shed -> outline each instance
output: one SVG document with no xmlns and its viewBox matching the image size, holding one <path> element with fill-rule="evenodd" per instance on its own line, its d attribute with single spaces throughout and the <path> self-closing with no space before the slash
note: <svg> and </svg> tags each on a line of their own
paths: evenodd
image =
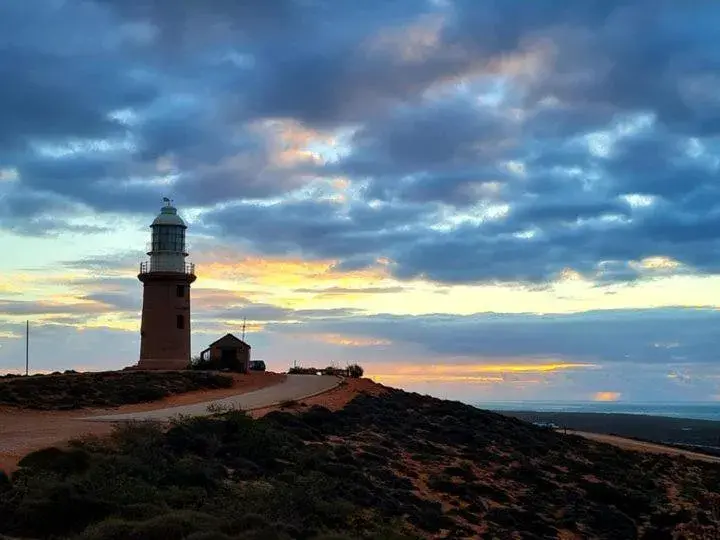
<svg viewBox="0 0 720 540">
<path fill-rule="evenodd" d="M 229 333 L 216 341 L 210 344 L 209 347 L 201 352 L 201 356 L 202 360 L 209 361 L 218 369 L 226 369 L 234 372 L 247 373 L 249 369 L 251 346 L 242 340 Z"/>
</svg>

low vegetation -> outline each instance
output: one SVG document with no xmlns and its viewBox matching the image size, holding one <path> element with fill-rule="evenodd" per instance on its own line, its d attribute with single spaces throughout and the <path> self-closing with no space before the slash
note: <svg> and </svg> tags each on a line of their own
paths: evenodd
<svg viewBox="0 0 720 540">
<path fill-rule="evenodd" d="M 121 405 L 155 401 L 173 395 L 203 389 L 230 388 L 233 384 L 232 377 L 215 373 L 182 371 L 169 372 L 121 371 L 113 372 L 71 373 L 7 378 L 0 379 L 0 405 L 43 410 L 69 410 L 93 407 L 113 407 Z"/>
<path fill-rule="evenodd" d="M 50 448 L 25 456 L 13 478 L 0 477 L 0 534 L 12 537 L 46 537 L 106 540 L 123 538 L 301 540 L 317 539 L 504 538 L 537 539 L 565 537 L 611 539 L 713 538 L 718 529 L 719 466 L 658 455 L 634 453 L 532 426 L 523 422 L 456 403 L 393 390 L 381 396 L 359 396 L 338 413 L 316 406 L 305 412 L 277 411 L 255 421 L 238 411 L 176 422 L 166 429 L 148 423 L 121 427 L 110 438 L 76 441 L 67 449 Z"/>
<path fill-rule="evenodd" d="M 361 378 L 365 372 L 359 364 L 352 364 L 343 369 L 336 366 L 328 366 L 324 368 L 320 368 L 296 366 L 291 367 L 288 371 L 289 374 L 314 375 L 322 375 L 337 376 L 353 378 Z"/>
</svg>

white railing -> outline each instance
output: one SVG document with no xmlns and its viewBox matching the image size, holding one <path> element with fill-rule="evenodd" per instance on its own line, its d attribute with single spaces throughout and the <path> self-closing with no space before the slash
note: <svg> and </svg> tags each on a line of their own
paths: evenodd
<svg viewBox="0 0 720 540">
<path fill-rule="evenodd" d="M 188 275 L 195 275 L 195 263 L 184 263 L 180 265 L 169 262 L 161 261 L 145 261 L 140 263 L 139 273 L 144 274 L 156 272 L 165 272 L 182 273 Z"/>
</svg>

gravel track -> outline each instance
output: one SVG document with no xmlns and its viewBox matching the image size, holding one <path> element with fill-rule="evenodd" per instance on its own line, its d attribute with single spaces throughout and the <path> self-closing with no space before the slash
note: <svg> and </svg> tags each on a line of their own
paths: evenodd
<svg viewBox="0 0 720 540">
<path fill-rule="evenodd" d="M 299 401 L 328 391 L 338 386 L 341 380 L 337 377 L 332 376 L 288 375 L 284 382 L 247 393 L 206 402 L 140 412 L 83 417 L 76 420 L 102 422 L 153 421 L 166 421 L 179 416 L 202 416 L 210 414 L 208 407 L 239 408 L 245 410 L 251 410 L 273 406 L 285 401 Z"/>
</svg>

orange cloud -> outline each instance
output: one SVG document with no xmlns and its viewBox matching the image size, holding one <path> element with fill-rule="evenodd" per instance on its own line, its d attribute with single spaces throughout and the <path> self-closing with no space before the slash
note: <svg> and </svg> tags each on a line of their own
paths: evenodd
<svg viewBox="0 0 720 540">
<path fill-rule="evenodd" d="M 611 402 L 619 400 L 622 394 L 618 392 L 608 391 L 602 391 L 600 392 L 596 392 L 593 397 L 593 401 L 606 402 Z"/>
<path fill-rule="evenodd" d="M 567 363 L 509 364 L 444 364 L 436 365 L 408 364 L 372 366 L 365 366 L 368 376 L 379 382 L 383 381 L 399 383 L 420 382 L 466 382 L 490 384 L 502 383 L 523 384 L 538 384 L 543 382 L 542 378 L 532 377 L 535 375 L 554 372 L 562 370 L 595 367 L 591 364 Z"/>
<path fill-rule="evenodd" d="M 202 258 L 210 262 L 201 264 L 202 283 L 193 290 L 200 292 L 204 286 L 215 291 L 214 299 L 209 293 L 199 293 L 210 303 L 221 300 L 221 290 L 229 294 L 241 295 L 254 301 L 291 309 L 310 308 L 347 307 L 348 302 L 368 297 L 370 295 L 354 294 L 352 289 L 361 290 L 371 287 L 386 288 L 398 284 L 389 278 L 388 269 L 383 266 L 361 270 L 340 271 L 335 260 L 310 261 L 294 258 L 239 256 L 229 253 L 218 253 L 206 252 Z M 344 295 L 322 296 L 314 292 L 315 288 L 322 289 L 335 288 L 349 293 Z"/>
<path fill-rule="evenodd" d="M 588 368 L 596 367 L 596 364 L 578 363 L 566 363 L 554 362 L 552 363 L 522 364 L 503 363 L 501 364 L 457 364 L 423 365 L 419 364 L 407 365 L 396 365 L 392 366 L 393 372 L 409 374 L 417 372 L 437 374 L 446 374 L 460 371 L 466 373 L 538 373 L 551 372 L 569 369 Z"/>
<path fill-rule="evenodd" d="M 254 284 L 289 287 L 297 287 L 311 282 L 326 284 L 330 283 L 340 286 L 351 286 L 355 284 L 366 287 L 369 283 L 388 279 L 388 273 L 383 267 L 345 272 L 336 269 L 337 261 L 332 260 L 316 261 L 306 261 L 301 259 L 277 258 L 263 258 L 247 256 L 221 262 L 202 264 L 202 279 L 236 280 L 243 280 Z"/>
<path fill-rule="evenodd" d="M 273 119 L 255 122 L 249 128 L 261 135 L 265 140 L 270 168 L 277 168 L 292 167 L 303 163 L 312 162 L 320 163 L 324 161 L 322 155 L 314 150 L 318 145 L 332 146 L 338 143 L 332 133 L 323 132 L 306 127 L 301 122 L 291 119 Z"/>
<path fill-rule="evenodd" d="M 238 334 L 238 338 L 242 332 L 243 326 L 244 325 L 246 333 L 262 332 L 265 328 L 265 323 L 252 321 L 232 320 L 218 320 L 217 325 L 223 329 L 222 332 L 228 332 Z M 218 332 L 213 330 L 201 331 L 203 330 L 193 330 L 193 332 L 214 334 Z"/>
<path fill-rule="evenodd" d="M 410 376 L 403 374 L 374 374 L 368 375 L 375 381 L 384 384 L 392 385 L 397 384 L 423 382 L 458 382 L 480 384 L 495 384 L 505 382 L 504 377 L 490 376 L 464 375 L 423 375 L 421 374 Z"/>
<path fill-rule="evenodd" d="M 363 347 L 385 345 L 389 345 L 393 342 L 389 340 L 345 336 L 338 334 L 317 334 L 309 336 L 309 337 L 314 340 L 329 344 L 353 347 Z"/>
</svg>

